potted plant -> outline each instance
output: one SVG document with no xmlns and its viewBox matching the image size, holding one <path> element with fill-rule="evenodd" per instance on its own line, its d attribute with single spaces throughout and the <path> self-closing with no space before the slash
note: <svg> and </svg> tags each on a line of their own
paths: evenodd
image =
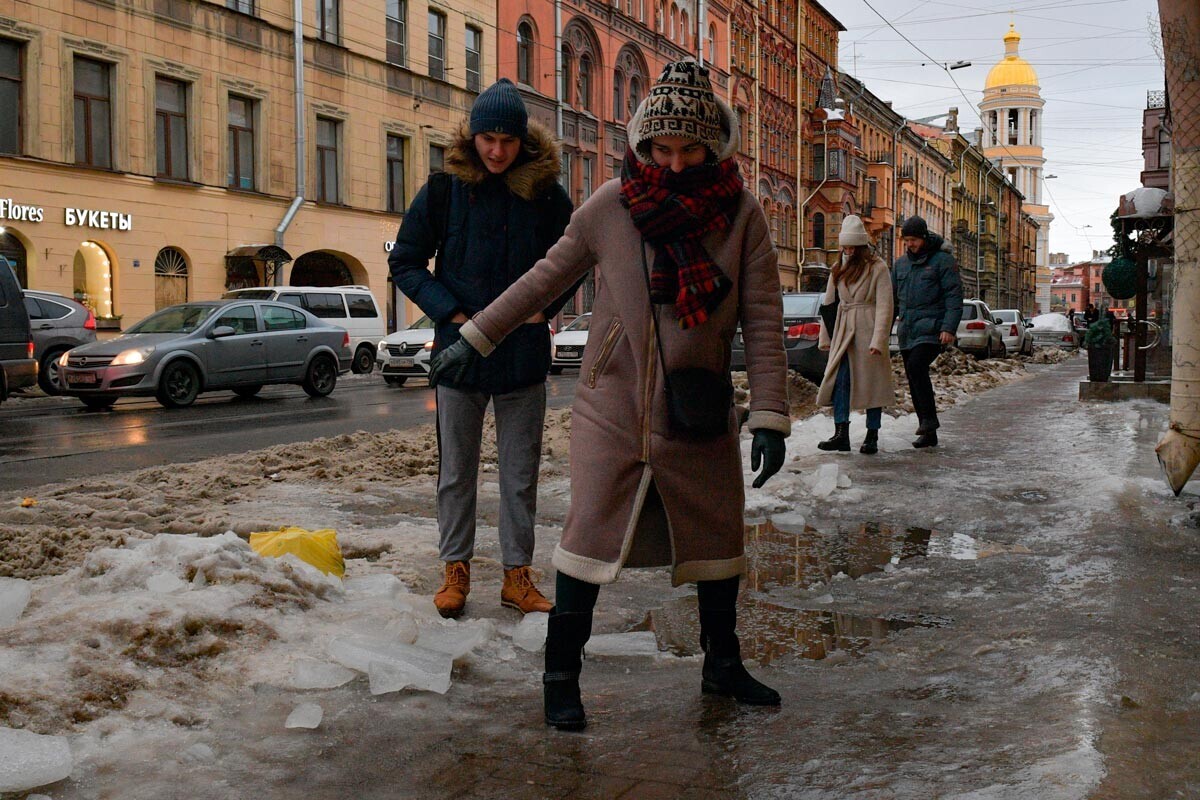
<svg viewBox="0 0 1200 800">
<path fill-rule="evenodd" d="M 1111 375 L 1113 360 L 1113 348 L 1116 341 L 1111 329 L 1111 322 L 1106 318 L 1102 317 L 1088 327 L 1084 335 L 1084 345 L 1088 354 L 1089 380 L 1093 382 L 1107 382 Z"/>
</svg>

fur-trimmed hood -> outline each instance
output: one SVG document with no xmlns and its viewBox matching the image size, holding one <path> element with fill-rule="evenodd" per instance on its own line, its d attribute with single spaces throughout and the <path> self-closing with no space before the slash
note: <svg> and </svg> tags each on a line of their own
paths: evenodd
<svg viewBox="0 0 1200 800">
<path fill-rule="evenodd" d="M 522 142 L 521 152 L 516 161 L 503 176 L 507 186 L 514 194 L 527 201 L 532 201 L 549 186 L 560 179 L 560 147 L 548 130 L 534 120 L 529 120 L 527 134 Z M 464 123 L 446 157 L 446 171 L 467 184 L 473 185 L 481 182 L 490 174 L 478 156 L 468 124 Z"/>
</svg>

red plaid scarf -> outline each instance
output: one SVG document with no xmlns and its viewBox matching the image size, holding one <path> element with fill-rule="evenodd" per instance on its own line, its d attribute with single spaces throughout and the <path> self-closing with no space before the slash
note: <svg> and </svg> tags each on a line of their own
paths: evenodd
<svg viewBox="0 0 1200 800">
<path fill-rule="evenodd" d="M 644 239 L 655 246 L 657 253 L 650 275 L 651 302 L 664 304 L 673 302 L 680 327 L 688 329 L 705 322 L 731 289 L 731 281 L 710 258 L 701 241 L 707 233 L 728 229 L 742 191 L 743 183 L 735 159 L 728 159 L 715 165 L 705 165 L 674 173 L 670 169 L 642 163 L 630 150 L 626 155 L 622 173 L 622 202 Z"/>
</svg>

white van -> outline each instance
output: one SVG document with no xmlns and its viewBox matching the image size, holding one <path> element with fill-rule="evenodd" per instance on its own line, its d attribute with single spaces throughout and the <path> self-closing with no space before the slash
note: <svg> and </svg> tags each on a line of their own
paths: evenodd
<svg viewBox="0 0 1200 800">
<path fill-rule="evenodd" d="M 264 299 L 290 304 L 303 309 L 349 332 L 353 356 L 352 371 L 357 374 L 369 373 L 373 368 L 376 356 L 376 345 L 386 334 L 385 318 L 368 287 L 359 285 L 345 285 L 330 287 L 289 286 L 244 288 L 229 291 L 222 295 L 222 299 Z"/>
</svg>

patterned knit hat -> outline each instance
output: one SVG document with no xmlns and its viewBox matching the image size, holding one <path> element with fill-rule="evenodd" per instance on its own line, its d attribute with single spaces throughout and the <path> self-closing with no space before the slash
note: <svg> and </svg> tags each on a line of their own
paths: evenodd
<svg viewBox="0 0 1200 800">
<path fill-rule="evenodd" d="M 506 78 L 502 78 L 477 97 L 472 107 L 470 115 L 470 131 L 472 135 L 483 133 L 500 133 L 522 138 L 527 134 L 528 113 L 525 105 L 515 85 Z"/>
<path fill-rule="evenodd" d="M 721 127 L 723 116 L 713 93 L 708 69 L 691 60 L 668 63 L 649 93 L 634 140 L 629 143 L 645 156 L 652 138 L 659 136 L 679 136 L 696 141 L 706 146 L 714 157 L 721 152 Z"/>
</svg>

